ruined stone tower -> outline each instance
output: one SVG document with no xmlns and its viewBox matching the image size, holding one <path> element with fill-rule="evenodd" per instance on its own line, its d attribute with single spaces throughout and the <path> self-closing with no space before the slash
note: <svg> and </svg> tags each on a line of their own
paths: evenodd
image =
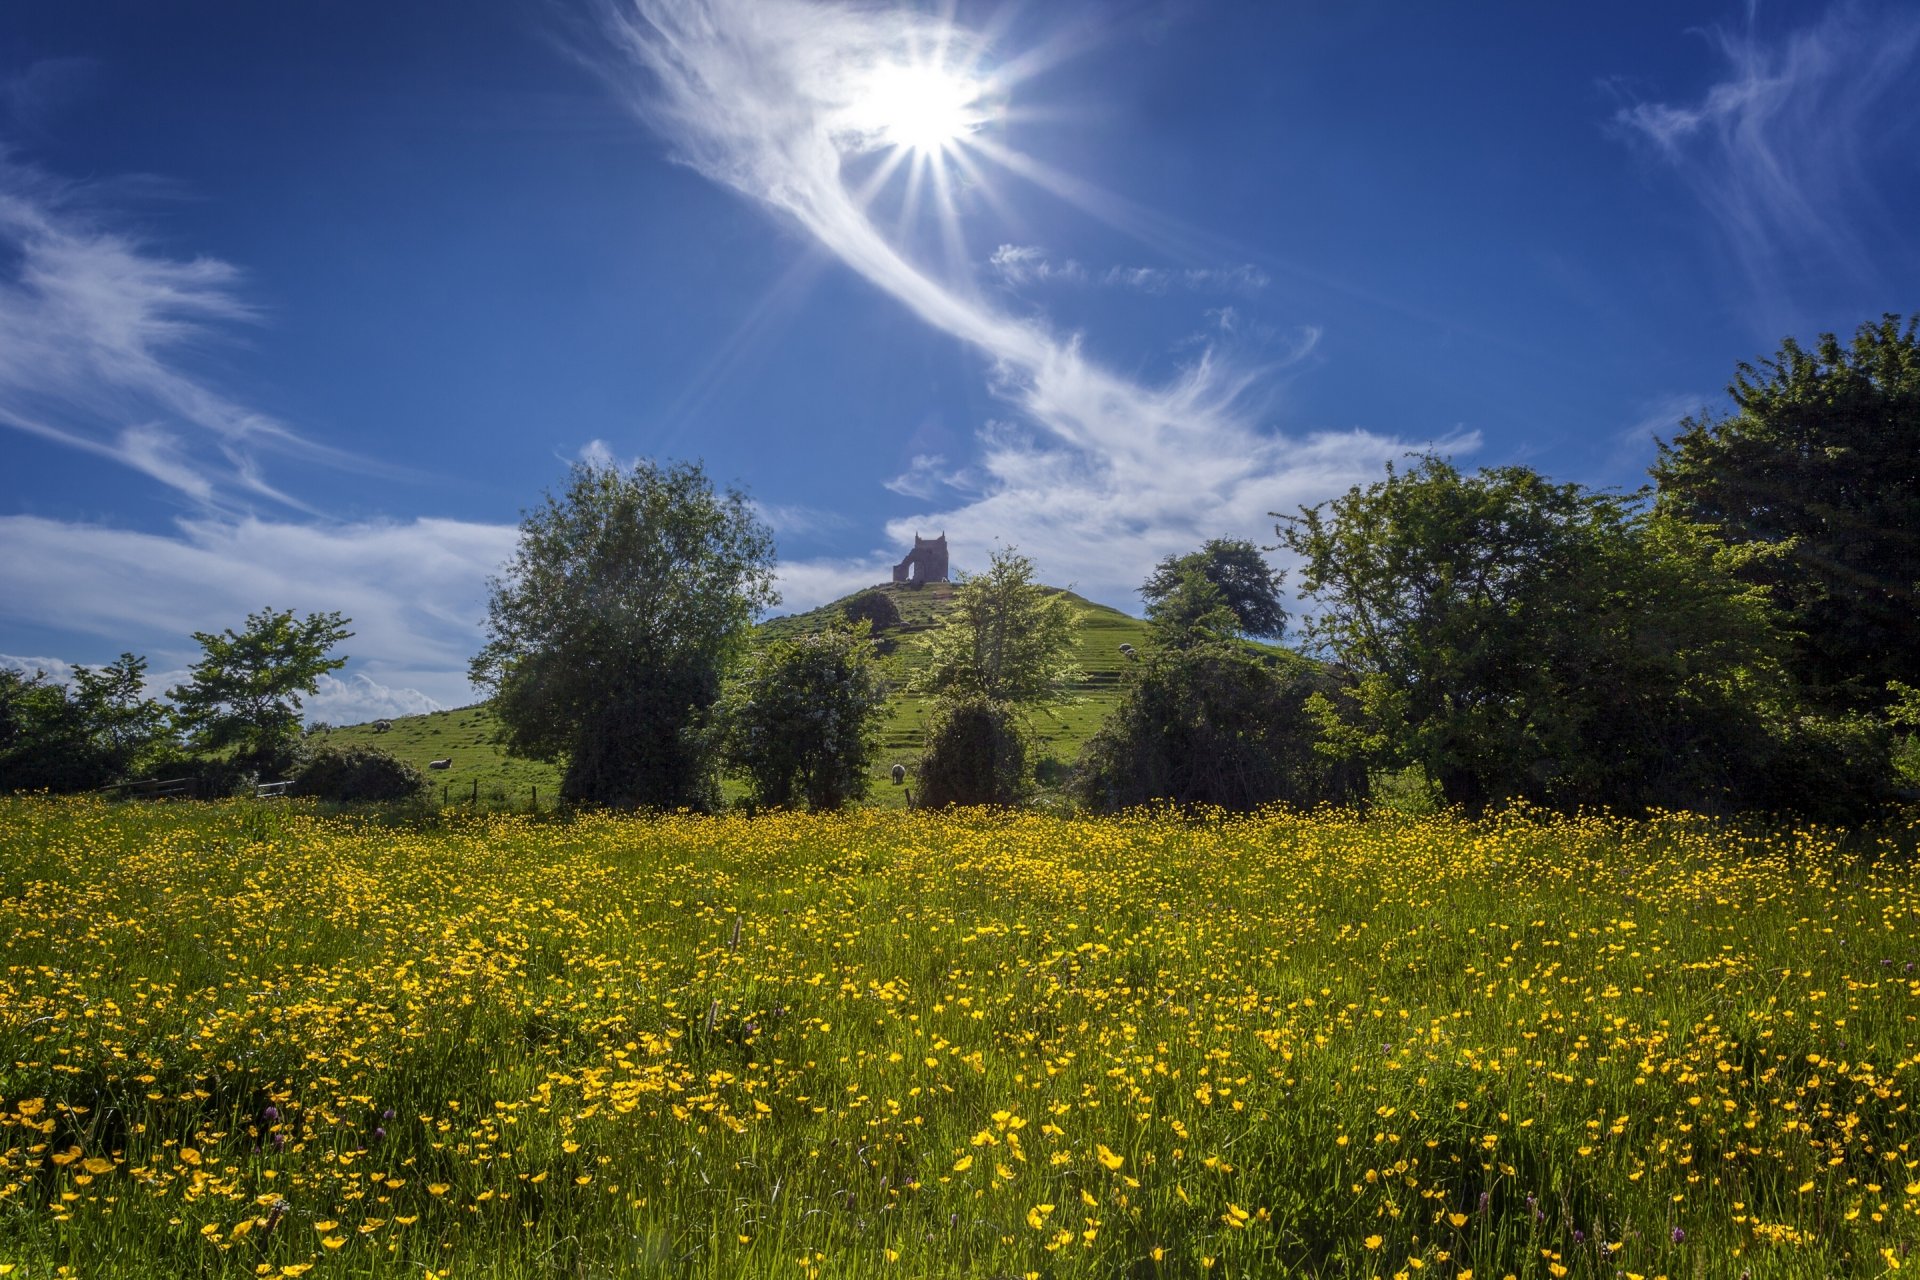
<svg viewBox="0 0 1920 1280">
<path fill-rule="evenodd" d="M 913 548 L 901 562 L 893 568 L 892 582 L 918 584 L 936 581 L 946 581 L 949 577 L 949 562 L 946 538 L 944 532 L 935 539 L 922 539 L 916 534 Z"/>
</svg>

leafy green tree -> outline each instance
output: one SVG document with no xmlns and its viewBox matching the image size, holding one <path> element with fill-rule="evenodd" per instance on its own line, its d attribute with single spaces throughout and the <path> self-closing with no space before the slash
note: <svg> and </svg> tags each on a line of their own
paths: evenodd
<svg viewBox="0 0 1920 1280">
<path fill-rule="evenodd" d="M 352 635 L 340 613 L 314 613 L 298 620 L 293 612 L 266 609 L 248 616 L 244 632 L 192 633 L 204 656 L 189 669 L 189 682 L 168 691 L 179 723 L 187 730 L 194 749 L 228 756 L 236 766 L 265 775 L 284 773 L 296 764 L 299 739 L 301 695 L 316 693 L 320 677 L 345 665 L 347 658 L 329 656 L 332 648 Z"/>
<path fill-rule="evenodd" d="M 1860 328 L 1848 346 L 1824 333 L 1809 351 L 1788 338 L 1774 358 L 1740 366 L 1729 392 L 1736 407 L 1731 416 L 1688 418 L 1653 467 L 1661 512 L 1709 527 L 1723 542 L 1754 551 L 1737 566 L 1743 580 L 1765 586 L 1795 631 L 1791 666 L 1810 697 L 1829 709 L 1872 709 L 1886 704 L 1888 681 L 1920 682 L 1920 342 L 1914 321 L 1890 314 Z"/>
<path fill-rule="evenodd" d="M 730 685 L 722 704 L 723 749 L 728 764 L 748 777 L 758 804 L 789 807 L 802 800 L 813 810 L 833 810 L 866 795 L 869 769 L 878 752 L 886 692 L 878 673 L 870 628 L 865 622 L 838 626 L 793 640 L 772 640 L 757 651 Z"/>
<path fill-rule="evenodd" d="M 0 792 L 42 790 L 64 793 L 97 788 L 116 780 L 111 756 L 89 730 L 84 711 L 65 686 L 39 671 L 31 675 L 0 667 Z"/>
<path fill-rule="evenodd" d="M 470 664 L 473 682 L 491 690 L 510 753 L 567 763 L 561 790 L 568 799 L 623 806 L 710 808 L 716 801 L 717 741 L 707 721 L 757 612 L 775 603 L 772 535 L 740 491 L 717 492 L 699 464 L 638 462 L 631 470 L 588 464 L 573 467 L 565 492 L 522 515 L 519 545 L 504 574 L 492 583 L 486 645 Z"/>
<path fill-rule="evenodd" d="M 1157 597 L 1148 607 L 1148 617 L 1153 626 L 1155 645 L 1164 648 L 1186 648 L 1224 638 L 1238 637 L 1244 630 L 1240 618 L 1228 604 L 1225 593 L 1198 568 L 1190 567 L 1182 571 L 1177 582 Z"/>
<path fill-rule="evenodd" d="M 978 697 L 1019 709 L 1059 697 L 1077 672 L 1071 658 L 1080 622 L 1079 612 L 1065 594 L 1034 582 L 1033 563 L 1011 547 L 992 554 L 988 571 L 977 575 L 962 575 L 943 625 L 929 637 L 926 665 L 915 676 L 912 688 L 942 698 Z"/>
<path fill-rule="evenodd" d="M 100 668 L 75 667 L 75 696 L 94 740 L 105 749 L 119 778 L 142 771 L 144 765 L 173 744 L 172 714 L 162 702 L 145 694 L 145 682 L 148 663 L 145 658 L 125 651 L 116 660 Z"/>
<path fill-rule="evenodd" d="M 867 622 L 875 635 L 887 629 L 901 625 L 902 618 L 897 605 L 885 591 L 875 589 L 862 592 L 852 597 L 843 605 L 843 617 L 850 622 Z"/>
<path fill-rule="evenodd" d="M 1277 801 L 1301 806 L 1358 799 L 1365 792 L 1365 768 L 1318 751 L 1319 726 L 1309 700 L 1337 693 L 1333 680 L 1314 664 L 1301 658 L 1258 655 L 1230 639 L 1196 639 L 1190 630 L 1179 645 L 1157 645 L 1130 673 L 1124 700 L 1084 748 L 1071 789 L 1081 804 L 1104 813 L 1159 800 L 1245 812 Z"/>
<path fill-rule="evenodd" d="M 1346 673 L 1350 686 L 1343 700 L 1316 699 L 1330 751 L 1386 769 L 1418 765 L 1451 802 L 1475 809 L 1519 798 L 1570 808 L 1582 805 L 1725 807 L 1736 802 L 1761 753 L 1778 742 L 1792 713 L 1791 689 L 1779 665 L 1770 611 L 1761 595 L 1723 573 L 1720 549 L 1697 528 L 1651 515 L 1628 498 L 1547 481 L 1527 468 L 1503 467 L 1468 476 L 1431 456 L 1412 468 L 1285 519 L 1280 536 L 1302 559 L 1302 588 L 1322 606 L 1307 628 L 1309 643 Z"/>
<path fill-rule="evenodd" d="M 993 553 L 987 573 L 962 576 L 943 626 L 930 637 L 926 664 L 913 678 L 910 687 L 933 696 L 918 774 L 921 805 L 1015 804 L 1031 784 L 1025 715 L 1034 707 L 1065 697 L 1067 685 L 1078 673 L 1071 658 L 1080 624 L 1079 612 L 1065 594 L 1035 583 L 1032 562 L 1011 547 Z"/>
<path fill-rule="evenodd" d="M 1280 597 L 1285 572 L 1271 568 L 1260 548 L 1249 541 L 1217 538 L 1208 541 L 1196 552 L 1164 558 L 1140 589 L 1150 616 L 1167 609 L 1191 609 L 1193 591 L 1186 579 L 1196 571 L 1218 590 L 1221 603 L 1235 615 L 1239 630 L 1250 636 L 1277 637 L 1284 631 L 1288 618 Z"/>
</svg>

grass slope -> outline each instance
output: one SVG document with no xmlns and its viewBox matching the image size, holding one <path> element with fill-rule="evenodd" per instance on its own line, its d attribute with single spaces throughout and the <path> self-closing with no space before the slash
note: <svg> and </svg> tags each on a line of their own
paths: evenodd
<svg viewBox="0 0 1920 1280">
<path fill-rule="evenodd" d="M 477 793 L 480 803 L 526 807 L 536 787 L 542 797 L 558 796 L 560 771 L 558 767 L 510 758 L 496 741 L 498 723 L 485 703 L 469 707 L 393 719 L 391 731 L 376 734 L 371 724 L 333 728 L 323 739 L 336 746 L 367 745 L 384 749 L 424 770 L 431 759 L 450 758 L 451 770 L 431 774 L 438 793 L 451 802 L 468 801 Z M 1071 700 L 1036 713 L 1034 723 L 1040 742 L 1040 774 L 1043 784 L 1058 778 L 1121 700 L 1122 643 L 1143 646 L 1148 634 L 1147 623 L 1067 592 L 1082 614 L 1076 657 L 1081 674 L 1070 690 Z M 924 639 L 951 610 L 955 587 L 947 582 L 919 587 L 889 584 L 873 588 L 892 598 L 903 622 L 882 634 L 882 668 L 892 688 L 883 727 L 883 749 L 873 771 L 872 803 L 891 807 L 904 806 L 904 789 L 893 786 L 888 776 L 894 763 L 911 763 L 919 753 L 927 710 L 926 699 L 905 690 L 908 679 L 925 661 Z M 758 629 L 763 637 L 790 637 L 817 632 L 841 617 L 847 597 L 808 612 L 771 619 Z"/>
<path fill-rule="evenodd" d="M 1082 622 L 1075 659 L 1081 675 L 1069 690 L 1070 700 L 1035 713 L 1034 726 L 1040 741 L 1040 773 L 1043 784 L 1060 774 L 1118 704 L 1121 697 L 1122 643 L 1144 646 L 1148 635 L 1147 623 L 1068 592 L 1067 597 L 1080 609 Z M 891 584 L 872 588 L 892 598 L 901 615 L 902 625 L 884 632 L 882 667 L 892 688 L 883 725 L 882 752 L 874 772 L 877 784 L 870 798 L 880 804 L 904 805 L 904 795 L 886 779 L 893 763 L 910 763 L 919 755 L 928 707 L 926 699 L 905 689 L 906 682 L 925 664 L 925 635 L 938 627 L 952 606 L 954 586 L 946 582 L 919 587 Z M 806 613 L 771 620 L 760 629 L 768 636 L 791 636 L 818 631 L 842 616 L 845 598 Z"/>
<path fill-rule="evenodd" d="M 391 731 L 375 732 L 372 723 L 334 728 L 308 739 L 328 746 L 375 746 L 419 767 L 434 783 L 434 795 L 449 802 L 472 802 L 476 797 L 482 806 L 529 807 L 536 788 L 543 806 L 558 798 L 561 770 L 556 766 L 510 757 L 496 740 L 500 724 L 486 703 L 468 707 L 393 719 Z M 428 762 L 442 758 L 453 761 L 448 771 L 428 771 Z"/>
</svg>

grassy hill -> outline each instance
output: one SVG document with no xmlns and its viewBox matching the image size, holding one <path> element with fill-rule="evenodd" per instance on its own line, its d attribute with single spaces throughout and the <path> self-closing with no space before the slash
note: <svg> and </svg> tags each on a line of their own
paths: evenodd
<svg viewBox="0 0 1920 1280">
<path fill-rule="evenodd" d="M 335 745 L 375 745 L 425 769 L 431 759 L 450 758 L 451 770 L 429 774 L 448 801 L 464 801 L 477 794 L 482 803 L 525 808 L 537 787 L 543 802 L 558 795 L 560 772 L 556 767 L 509 758 L 494 740 L 498 726 L 488 706 L 484 704 L 392 720 L 392 730 L 377 734 L 370 724 L 334 728 L 325 737 Z M 1143 621 L 1066 592 L 1083 614 L 1075 660 L 1082 671 L 1068 702 L 1036 713 L 1035 724 L 1040 740 L 1039 774 L 1043 785 L 1057 780 L 1120 699 L 1121 643 L 1144 644 L 1148 631 Z M 924 640 L 950 610 L 955 587 L 947 582 L 920 586 L 889 584 L 873 588 L 890 596 L 901 614 L 901 624 L 882 633 L 881 667 L 891 687 L 871 801 L 888 806 L 904 805 L 903 791 L 887 777 L 894 763 L 910 763 L 919 752 L 926 713 L 925 700 L 904 690 L 909 676 L 925 662 Z M 843 599 L 808 612 L 771 619 L 757 629 L 765 637 L 790 637 L 820 630 L 842 615 Z"/>
</svg>

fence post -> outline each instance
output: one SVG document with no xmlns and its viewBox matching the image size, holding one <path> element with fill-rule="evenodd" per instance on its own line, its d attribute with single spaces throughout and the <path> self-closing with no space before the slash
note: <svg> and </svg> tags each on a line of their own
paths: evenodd
<svg viewBox="0 0 1920 1280">
<path fill-rule="evenodd" d="M 532 802 L 531 804 L 532 812 L 537 814 L 538 810 L 538 792 L 537 785 L 533 785 L 531 789 L 532 791 Z"/>
<path fill-rule="evenodd" d="M 470 802 L 470 806 L 477 806 L 478 777 L 473 780 Z"/>
<path fill-rule="evenodd" d="M 443 807 L 447 804 L 449 799 L 450 783 L 443 784 Z"/>
</svg>

